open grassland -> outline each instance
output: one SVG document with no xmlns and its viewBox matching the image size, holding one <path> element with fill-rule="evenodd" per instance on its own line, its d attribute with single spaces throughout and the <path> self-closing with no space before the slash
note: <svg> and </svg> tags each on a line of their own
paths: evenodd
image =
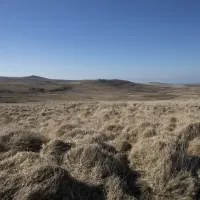
<svg viewBox="0 0 200 200">
<path fill-rule="evenodd" d="M 134 200 L 138 199 L 157 200 L 185 200 L 200 199 L 200 100 L 180 101 L 172 101 L 125 102 L 79 103 L 56 103 L 0 104 L 0 124 L 1 128 L 0 139 L 0 200 L 104 200 Z"/>
<path fill-rule="evenodd" d="M 171 99 L 175 100 L 186 99 L 200 99 L 200 85 L 177 85 L 157 83 L 148 83 L 144 84 L 121 80 L 113 79 L 115 80 L 98 79 L 100 80 L 78 80 L 80 81 L 72 80 L 56 80 L 48 79 L 41 77 L 33 76 L 28 77 L 14 78 L 4 77 L 0 77 L 0 103 L 16 103 L 37 102 L 53 100 L 78 101 L 125 101 L 156 100 L 166 100 Z"/>
</svg>

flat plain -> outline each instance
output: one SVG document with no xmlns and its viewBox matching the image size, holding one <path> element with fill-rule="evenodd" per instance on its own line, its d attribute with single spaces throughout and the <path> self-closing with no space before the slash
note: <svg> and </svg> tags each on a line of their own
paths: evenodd
<svg viewBox="0 0 200 200">
<path fill-rule="evenodd" d="M 141 84 L 118 80 L 99 80 L 71 81 L 53 80 L 33 76 L 22 78 L 0 78 L 0 89 L 0 124 L 1 128 L 0 141 L 0 200 L 95 200 L 134 200 L 138 199 L 155 200 L 176 200 L 180 199 L 187 200 L 200 199 L 200 100 L 200 85 L 174 85 L 157 83 Z"/>
</svg>

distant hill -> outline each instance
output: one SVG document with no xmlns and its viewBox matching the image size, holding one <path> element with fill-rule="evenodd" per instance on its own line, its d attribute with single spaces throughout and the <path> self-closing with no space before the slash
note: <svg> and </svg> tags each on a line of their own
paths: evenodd
<svg viewBox="0 0 200 200">
<path fill-rule="evenodd" d="M 50 79 L 38 76 L 34 75 L 30 75 L 32 76 L 22 77 L 22 79 L 36 80 L 50 80 Z"/>
<path fill-rule="evenodd" d="M 6 77 L 0 76 L 0 81 L 15 81 L 13 82 L 18 81 L 16 82 L 23 81 L 46 81 L 50 80 L 50 79 L 38 76 L 32 75 L 33 76 L 19 77 Z"/>
<path fill-rule="evenodd" d="M 124 80 L 114 79 L 98 79 L 97 82 L 102 84 L 106 84 L 112 86 L 117 86 L 115 87 L 122 86 L 127 86 L 133 84 L 132 82 Z"/>
</svg>

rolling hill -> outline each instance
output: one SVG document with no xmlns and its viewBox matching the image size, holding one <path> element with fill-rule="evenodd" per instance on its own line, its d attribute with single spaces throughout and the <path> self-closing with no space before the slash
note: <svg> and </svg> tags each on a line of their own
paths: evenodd
<svg viewBox="0 0 200 200">
<path fill-rule="evenodd" d="M 200 85 L 178 85 L 155 83 L 136 83 L 124 80 L 113 79 L 113 80 L 102 79 L 94 80 L 62 80 L 50 79 L 38 76 L 32 75 L 33 76 L 21 77 L 0 77 L 0 102 L 10 103 L 31 102 L 42 101 L 57 100 L 80 101 L 95 101 L 136 100 L 155 100 L 178 99 L 196 99 L 200 97 Z"/>
</svg>

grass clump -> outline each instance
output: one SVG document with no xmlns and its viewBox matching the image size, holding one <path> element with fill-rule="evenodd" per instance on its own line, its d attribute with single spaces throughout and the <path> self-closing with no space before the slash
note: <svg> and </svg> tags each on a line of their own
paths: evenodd
<svg viewBox="0 0 200 200">
<path fill-rule="evenodd" d="M 192 158 L 187 155 L 187 147 L 186 142 L 181 140 L 177 137 L 167 137 L 163 136 L 161 137 L 153 137 L 142 141 L 135 144 L 129 156 L 129 159 L 131 163 L 131 167 L 139 169 L 141 171 L 142 179 L 146 180 L 148 185 L 150 186 L 155 199 L 194 199 L 197 191 L 197 185 L 198 181 L 193 175 L 191 165 L 194 163 Z"/>
<path fill-rule="evenodd" d="M 4 185 L 1 185 L 1 189 L 0 196 L 2 200 L 60 200 L 65 199 L 69 200 L 73 200 L 75 199 L 80 200 L 84 200 L 88 198 L 92 200 L 96 199 L 99 200 L 103 200 L 103 191 L 100 186 L 94 187 L 77 181 L 70 176 L 67 171 L 57 166 L 52 165 L 48 164 L 42 164 L 37 166 L 29 172 L 29 176 L 20 179 L 16 176 L 11 179 L 12 181 L 8 183 L 6 181 Z M 6 184 L 7 188 L 5 186 Z"/>
<path fill-rule="evenodd" d="M 51 140 L 50 142 L 45 145 L 44 146 L 41 152 L 41 154 L 45 157 L 49 159 L 53 162 L 60 163 L 62 162 L 62 160 L 64 153 L 65 153 L 71 149 L 74 144 L 70 143 L 64 142 L 61 140 Z"/>
<path fill-rule="evenodd" d="M 42 146 L 47 140 L 45 137 L 39 134 L 31 132 L 23 131 L 11 131 L 13 132 L 9 132 L 0 136 L 0 143 L 9 150 L 23 151 L 27 151 L 38 152 L 41 150 Z"/>
<path fill-rule="evenodd" d="M 109 196 L 109 192 L 111 192 L 111 186 L 107 186 L 112 182 L 106 183 L 113 177 L 120 180 L 119 182 L 123 183 L 123 187 L 120 193 L 124 193 L 120 196 L 129 196 L 131 200 L 135 198 L 132 197 L 137 197 L 138 199 L 141 194 L 140 187 L 139 183 L 137 186 L 136 182 L 138 178 L 138 173 L 130 169 L 128 165 L 128 161 L 125 155 L 117 153 L 117 151 L 113 151 L 109 148 L 109 145 L 93 143 L 94 144 L 87 144 L 73 148 L 68 152 L 65 155 L 63 163 L 63 167 L 67 169 L 72 176 L 81 181 L 85 182 L 89 184 L 96 185 L 103 184 L 107 195 L 108 195 L 107 199 L 113 199 Z"/>
<path fill-rule="evenodd" d="M 110 175 L 119 173 L 124 170 L 123 169 L 124 167 L 123 163 L 116 159 L 114 155 L 107 151 L 102 149 L 100 145 L 96 144 L 90 144 L 81 146 L 72 149 L 65 155 L 64 160 L 64 165 L 74 177 L 80 178 L 80 180 L 88 181 L 95 184 L 102 183 L 102 180 Z"/>
</svg>

